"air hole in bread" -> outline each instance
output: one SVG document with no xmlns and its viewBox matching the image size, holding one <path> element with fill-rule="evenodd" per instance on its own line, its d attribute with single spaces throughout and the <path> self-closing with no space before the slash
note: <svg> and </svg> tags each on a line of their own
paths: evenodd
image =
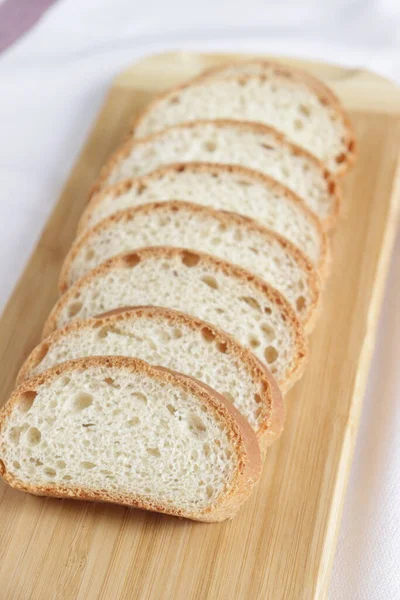
<svg viewBox="0 0 400 600">
<path fill-rule="evenodd" d="M 146 448 L 147 453 L 152 456 L 155 457 L 161 457 L 161 454 L 158 448 Z"/>
<path fill-rule="evenodd" d="M 184 251 L 182 254 L 182 262 L 185 266 L 189 267 L 193 267 L 197 265 L 200 261 L 200 257 L 196 254 L 188 251 Z"/>
<path fill-rule="evenodd" d="M 261 398 L 260 394 L 256 393 L 254 396 L 254 398 L 257 404 L 260 404 L 262 402 L 262 398 Z"/>
<path fill-rule="evenodd" d="M 227 343 L 225 342 L 220 341 L 217 343 L 217 347 L 218 351 L 224 354 L 227 352 Z"/>
<path fill-rule="evenodd" d="M 43 471 L 46 476 L 50 478 L 52 478 L 56 476 L 56 470 L 53 468 L 49 467 L 45 467 Z"/>
<path fill-rule="evenodd" d="M 85 469 L 92 469 L 97 466 L 96 465 L 95 463 L 88 461 L 82 461 L 80 464 L 81 467 Z"/>
<path fill-rule="evenodd" d="M 214 141 L 210 140 L 204 143 L 204 149 L 208 152 L 213 152 L 217 149 L 217 145 Z"/>
<path fill-rule="evenodd" d="M 264 313 L 270 315 L 272 314 L 272 309 L 269 307 L 264 307 Z"/>
<path fill-rule="evenodd" d="M 139 197 L 147 188 L 147 186 L 143 184 L 141 184 L 137 187 L 137 191 L 136 192 Z"/>
<path fill-rule="evenodd" d="M 216 236 L 211 239 L 211 243 L 215 245 L 219 245 L 221 242 L 221 238 Z"/>
<path fill-rule="evenodd" d="M 76 301 L 71 304 L 68 309 L 68 316 L 71 317 L 71 318 L 76 316 L 81 310 L 83 305 L 82 302 L 78 301 Z"/>
<path fill-rule="evenodd" d="M 328 187 L 328 191 L 330 194 L 334 194 L 336 191 L 336 184 L 335 182 L 331 180 L 329 183 Z"/>
<path fill-rule="evenodd" d="M 306 106 L 307 105 L 300 104 L 299 108 L 299 112 L 305 116 L 308 117 L 311 115 L 311 111 L 310 107 Z"/>
<path fill-rule="evenodd" d="M 91 260 L 95 257 L 95 253 L 93 249 L 92 248 L 88 248 L 85 254 L 85 260 Z"/>
<path fill-rule="evenodd" d="M 295 119 L 293 123 L 294 127 L 295 130 L 299 131 L 303 129 L 304 127 L 304 122 L 299 119 Z"/>
<path fill-rule="evenodd" d="M 121 412 L 122 412 L 120 408 L 117 408 L 113 410 L 112 414 L 113 416 L 117 416 L 121 414 Z"/>
<path fill-rule="evenodd" d="M 34 366 L 38 366 L 44 359 L 48 353 L 49 349 L 49 344 L 45 343 L 42 343 L 38 348 L 35 359 L 35 363 Z"/>
<path fill-rule="evenodd" d="M 237 229 L 234 234 L 234 240 L 237 241 L 242 241 L 243 239 L 243 234 L 241 230 Z"/>
<path fill-rule="evenodd" d="M 210 447 L 208 443 L 205 443 L 203 446 L 204 455 L 207 457 L 210 455 Z"/>
<path fill-rule="evenodd" d="M 34 446 L 38 445 L 40 443 L 41 439 L 41 434 L 40 430 L 35 427 L 30 427 L 26 433 L 26 440 L 29 445 Z"/>
<path fill-rule="evenodd" d="M 243 301 L 249 306 L 261 313 L 262 311 L 261 307 L 257 300 L 251 297 L 246 297 L 248 296 L 244 297 L 241 297 L 242 302 Z"/>
<path fill-rule="evenodd" d="M 182 338 L 183 334 L 181 330 L 179 328 L 175 327 L 173 330 L 173 335 L 174 339 L 178 339 Z"/>
<path fill-rule="evenodd" d="M 274 147 L 267 144 L 261 144 L 261 147 L 267 150 L 273 150 L 274 148 Z"/>
<path fill-rule="evenodd" d="M 200 436 L 204 434 L 206 431 L 206 427 L 204 423 L 201 418 L 197 415 L 195 414 L 190 414 L 188 420 L 189 429 L 195 433 L 195 434 Z"/>
<path fill-rule="evenodd" d="M 66 481 L 68 481 L 72 480 L 72 476 L 68 475 L 68 474 L 65 475 L 61 478 Z"/>
<path fill-rule="evenodd" d="M 175 105 L 180 103 L 180 99 L 179 96 L 174 96 L 176 97 L 172 97 L 169 101 L 170 106 L 171 105 Z"/>
<path fill-rule="evenodd" d="M 253 185 L 251 184 L 253 183 L 243 180 L 238 180 L 237 182 L 241 187 L 245 187 L 247 188 Z"/>
<path fill-rule="evenodd" d="M 271 346 L 265 347 L 264 354 L 267 364 L 271 364 L 276 361 L 278 357 L 278 353 L 275 347 Z"/>
<path fill-rule="evenodd" d="M 66 465 L 65 461 L 61 460 L 57 460 L 56 462 L 56 466 L 61 469 L 63 469 L 67 466 Z"/>
<path fill-rule="evenodd" d="M 167 404 L 167 408 L 169 412 L 173 415 L 176 413 L 176 408 L 171 404 Z"/>
<path fill-rule="evenodd" d="M 346 155 L 343 153 L 342 153 L 336 157 L 336 163 L 339 164 L 344 163 L 346 159 Z"/>
<path fill-rule="evenodd" d="M 107 326 L 104 326 L 100 328 L 97 335 L 100 339 L 104 339 L 107 337 L 110 330 L 111 329 Z"/>
<path fill-rule="evenodd" d="M 139 255 L 135 253 L 131 253 L 124 256 L 123 259 L 124 264 L 129 268 L 133 268 L 139 264 L 141 260 L 141 259 Z"/>
<path fill-rule="evenodd" d="M 206 493 L 208 498 L 212 498 L 212 497 L 214 493 L 214 489 L 211 485 L 207 485 L 206 489 Z"/>
<path fill-rule="evenodd" d="M 208 342 L 212 342 L 214 341 L 216 336 L 215 335 L 211 329 L 207 327 L 203 327 L 201 330 L 201 334 L 204 339 Z"/>
<path fill-rule="evenodd" d="M 131 419 L 127 421 L 128 425 L 133 426 L 134 426 L 138 425 L 140 421 L 138 417 L 134 417 Z"/>
<path fill-rule="evenodd" d="M 237 81 L 238 85 L 242 87 L 245 87 L 247 83 L 247 80 L 242 78 L 239 78 Z"/>
<path fill-rule="evenodd" d="M 135 392 L 131 394 L 131 396 L 134 401 L 134 403 L 141 405 L 147 405 L 147 399 L 145 395 L 141 393 L 137 392 Z"/>
<path fill-rule="evenodd" d="M 19 407 L 21 412 L 26 413 L 30 410 L 32 406 L 37 395 L 38 394 L 34 391 L 25 391 L 20 397 Z"/>
<path fill-rule="evenodd" d="M 75 412 L 79 412 L 86 409 L 87 408 L 93 403 L 93 397 L 91 394 L 84 392 L 80 392 L 75 395 L 75 396 L 72 401 L 72 405 L 73 409 Z"/>
<path fill-rule="evenodd" d="M 114 379 L 110 377 L 106 377 L 103 381 L 108 385 L 111 386 L 113 385 L 115 380 Z"/>
<path fill-rule="evenodd" d="M 201 277 L 201 279 L 202 281 L 211 288 L 214 289 L 218 289 L 218 283 L 214 276 L 209 275 L 205 275 Z"/>
<path fill-rule="evenodd" d="M 18 461 L 14 460 L 12 464 L 14 465 L 12 466 L 16 469 L 20 469 L 21 468 L 21 464 Z"/>
<path fill-rule="evenodd" d="M 299 312 L 300 312 L 304 311 L 306 304 L 306 302 L 304 296 L 299 296 L 296 301 L 296 307 L 298 311 Z"/>
<path fill-rule="evenodd" d="M 18 445 L 20 440 L 21 432 L 21 428 L 19 427 L 12 427 L 9 432 L 8 437 L 9 442 L 14 445 Z"/>
<path fill-rule="evenodd" d="M 83 440 L 82 444 L 84 445 L 82 446 L 89 447 L 90 445 L 90 441 L 88 440 Z"/>
<path fill-rule="evenodd" d="M 275 338 L 275 333 L 273 329 L 270 325 L 266 323 L 262 323 L 260 327 L 261 331 L 263 332 L 264 338 L 268 341 L 273 341 Z"/>
<path fill-rule="evenodd" d="M 260 345 L 260 340 L 255 336 L 250 336 L 249 339 L 249 344 L 251 348 L 255 349 L 259 347 Z"/>
</svg>

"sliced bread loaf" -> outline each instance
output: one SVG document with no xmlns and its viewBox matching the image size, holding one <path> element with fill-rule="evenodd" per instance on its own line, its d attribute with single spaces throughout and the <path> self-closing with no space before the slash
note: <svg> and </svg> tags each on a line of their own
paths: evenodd
<svg viewBox="0 0 400 600">
<path fill-rule="evenodd" d="M 68 254 L 62 267 L 59 287 L 62 294 L 82 276 L 111 257 L 147 246 L 175 246 L 207 253 L 239 265 L 261 277 L 284 295 L 293 307 L 307 330 L 311 331 L 317 315 L 320 294 L 318 274 L 303 253 L 284 238 L 241 215 L 219 211 L 186 202 L 172 201 L 157 203 L 151 203 L 117 213 L 99 223 L 76 241 Z"/>
<path fill-rule="evenodd" d="M 93 188 L 93 193 L 108 185 L 113 184 L 128 178 L 147 174 L 161 166 L 176 163 L 208 162 L 243 166 L 272 177 L 299 195 L 305 203 L 323 222 L 325 228 L 333 225 L 339 213 L 340 194 L 337 182 L 319 160 L 304 150 L 288 142 L 284 136 L 273 129 L 258 124 L 235 121 L 201 121 L 177 126 L 146 138 L 128 140 L 110 159 L 101 171 L 99 180 Z"/>
<path fill-rule="evenodd" d="M 211 323 L 230 334 L 246 347 L 250 348 L 262 362 L 266 363 L 277 379 L 282 390 L 286 391 L 301 375 L 305 367 L 306 345 L 303 327 L 291 306 L 282 295 L 259 278 L 239 267 L 203 253 L 168 247 L 140 249 L 132 253 L 114 257 L 91 271 L 72 286 L 59 300 L 53 309 L 45 325 L 44 332 L 45 336 L 74 319 L 92 317 L 113 309 L 128 306 L 159 306 L 181 311 Z"/>
<path fill-rule="evenodd" d="M 319 220 L 299 197 L 273 179 L 246 168 L 208 163 L 189 163 L 163 167 L 146 176 L 131 179 L 121 182 L 94 195 L 82 215 L 78 229 L 78 235 L 93 227 L 103 219 L 119 211 L 156 201 L 180 200 L 187 201 L 221 210 L 231 211 L 251 218 L 288 239 L 304 253 L 318 269 L 323 278 L 328 271 L 328 251 L 327 236 L 323 231 Z"/>
<path fill-rule="evenodd" d="M 255 433 L 234 406 L 210 388 L 189 377 L 150 365 L 137 359 L 118 357 L 96 357 L 71 361 L 48 371 L 18 387 L 0 413 L 0 474 L 11 486 L 34 494 L 111 502 L 203 521 L 220 521 L 234 516 L 239 507 L 250 494 L 261 472 L 260 453 Z"/>
<path fill-rule="evenodd" d="M 317 156 L 332 173 L 344 172 L 353 161 L 355 144 L 353 132 L 348 119 L 338 102 L 329 102 L 330 96 L 319 94 L 315 86 L 310 86 L 308 80 L 298 81 L 277 71 L 273 73 L 229 75 L 225 74 L 221 77 L 204 77 L 177 87 L 154 99 L 136 119 L 133 124 L 133 132 L 136 137 L 143 137 L 181 123 L 207 119 L 230 119 L 262 123 L 273 127 L 282 132 L 292 141 Z"/>
<path fill-rule="evenodd" d="M 74 322 L 51 335 L 35 348 L 22 367 L 18 379 L 19 383 L 63 362 L 81 357 L 110 355 L 140 358 L 151 364 L 158 365 L 196 378 L 219 392 L 243 414 L 256 432 L 260 445 L 264 449 L 279 437 L 284 424 L 284 409 L 282 397 L 273 377 L 251 352 L 241 346 L 229 335 L 208 323 L 176 311 L 155 307 L 144 307 L 128 310 L 118 310 L 106 317 Z"/>
</svg>

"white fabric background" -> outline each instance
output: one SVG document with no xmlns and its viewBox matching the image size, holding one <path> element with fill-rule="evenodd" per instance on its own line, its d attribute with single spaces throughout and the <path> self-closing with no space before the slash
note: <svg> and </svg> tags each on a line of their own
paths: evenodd
<svg viewBox="0 0 400 600">
<path fill-rule="evenodd" d="M 244 50 L 303 56 L 355 66 L 366 66 L 400 81 L 400 5 L 398 0 L 314 0 L 269 2 L 264 0 L 203 0 L 195 5 L 181 0 L 145 0 L 61 0 L 49 11 L 34 29 L 0 57 L 0 310 L 4 306 L 52 208 L 114 75 L 139 57 L 167 49 Z M 398 567 L 400 552 L 400 449 L 396 437 L 400 430 L 400 378 L 395 362 L 400 350 L 399 294 L 400 290 L 399 264 L 393 261 L 367 393 L 345 507 L 331 584 L 330 600 L 395 600 L 400 597 L 400 571 Z M 400 256 L 400 241 L 396 247 L 395 258 Z"/>
</svg>

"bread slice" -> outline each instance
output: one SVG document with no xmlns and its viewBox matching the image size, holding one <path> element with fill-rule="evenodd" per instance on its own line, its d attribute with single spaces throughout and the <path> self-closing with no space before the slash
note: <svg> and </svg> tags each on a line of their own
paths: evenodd
<svg viewBox="0 0 400 600">
<path fill-rule="evenodd" d="M 34 494 L 111 502 L 203 521 L 221 521 L 234 516 L 242 503 L 247 499 L 260 475 L 261 467 L 260 453 L 255 433 L 234 406 L 210 388 L 184 375 L 149 365 L 141 360 L 122 357 L 93 357 L 68 362 L 28 381 L 16 390 L 0 413 L 0 473 L 11 486 Z"/>
<path fill-rule="evenodd" d="M 276 378 L 282 390 L 286 391 L 301 375 L 305 367 L 306 345 L 303 327 L 291 306 L 282 295 L 260 279 L 241 268 L 209 255 L 177 248 L 158 247 L 140 249 L 134 252 L 113 258 L 94 269 L 75 284 L 61 297 L 53 309 L 45 325 L 44 332 L 45 336 L 74 319 L 92 317 L 113 309 L 128 306 L 159 306 L 181 311 L 211 323 L 235 337 L 239 343 L 251 349 L 261 361 L 267 364 Z"/>
<path fill-rule="evenodd" d="M 179 125 L 143 139 L 130 139 L 113 155 L 101 171 L 99 181 L 93 186 L 93 192 L 97 192 L 102 188 L 128 178 L 145 175 L 161 166 L 175 163 L 208 162 L 243 166 L 272 177 L 299 195 L 305 203 L 321 220 L 326 228 L 333 225 L 339 213 L 340 196 L 339 187 L 335 179 L 317 158 L 306 151 L 288 142 L 284 136 L 273 129 L 259 124 L 224 120 L 226 121 L 201 121 Z"/>
<path fill-rule="evenodd" d="M 322 104 L 328 107 L 333 106 L 341 107 L 341 102 L 331 88 L 324 84 L 322 80 L 315 77 L 309 72 L 299 67 L 290 65 L 277 61 L 261 58 L 247 58 L 236 61 L 231 61 L 223 63 L 205 70 L 190 81 L 192 83 L 207 79 L 219 80 L 225 78 L 241 76 L 264 76 L 270 80 L 276 77 L 286 79 L 294 84 L 303 85 L 310 90 L 310 93 L 315 92 Z"/>
<path fill-rule="evenodd" d="M 114 355 L 140 358 L 151 364 L 161 366 L 194 377 L 219 392 L 241 412 L 256 432 L 260 445 L 263 450 L 279 437 L 283 429 L 284 417 L 283 400 L 276 382 L 269 372 L 254 356 L 251 352 L 241 346 L 229 335 L 208 323 L 176 311 L 154 307 L 143 307 L 129 310 L 118 310 L 106 317 L 73 322 L 61 330 L 55 332 L 35 348 L 22 367 L 18 377 L 18 383 L 31 378 L 56 365 L 72 359 L 90 356 Z"/>
<path fill-rule="evenodd" d="M 329 261 L 327 237 L 323 231 L 319 220 L 298 196 L 271 178 L 242 167 L 204 163 L 189 163 L 163 167 L 146 176 L 126 180 L 102 191 L 92 197 L 81 218 L 78 228 L 78 235 L 93 227 L 103 219 L 118 211 L 156 201 L 180 200 L 193 202 L 200 205 L 238 213 L 253 219 L 270 229 L 285 237 L 301 250 L 318 269 L 323 278 L 327 273 Z"/>
<path fill-rule="evenodd" d="M 65 292 L 72 284 L 92 269 L 113 256 L 148 246 L 178 246 L 207 253 L 241 266 L 262 278 L 283 294 L 293 307 L 307 330 L 311 331 L 317 315 L 320 294 L 318 274 L 303 253 L 281 236 L 240 215 L 215 210 L 186 202 L 172 201 L 157 203 L 151 203 L 122 211 L 107 218 L 76 240 L 66 258 L 61 271 L 59 286 L 61 294 Z"/>
<path fill-rule="evenodd" d="M 331 103 L 329 95 L 321 95 L 314 85 L 310 85 L 309 80 L 300 80 L 285 76 L 281 71 L 268 71 L 261 74 L 235 74 L 226 71 L 222 76 L 204 77 L 177 87 L 155 98 L 133 122 L 133 132 L 136 137 L 143 137 L 181 123 L 207 119 L 232 119 L 262 123 L 274 127 L 283 133 L 294 143 L 312 153 L 320 159 L 332 173 L 341 173 L 346 171 L 354 159 L 355 139 L 349 120 L 337 100 Z"/>
</svg>

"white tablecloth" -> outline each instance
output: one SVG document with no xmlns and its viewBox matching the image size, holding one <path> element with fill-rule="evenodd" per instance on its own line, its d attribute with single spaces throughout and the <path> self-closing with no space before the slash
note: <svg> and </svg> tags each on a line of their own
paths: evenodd
<svg viewBox="0 0 400 600">
<path fill-rule="evenodd" d="M 271 3 L 265 0 L 202 1 L 195 4 L 181 0 L 145 0 L 64 0 L 55 4 L 29 33 L 0 57 L 0 309 L 4 306 L 31 252 L 114 76 L 139 57 L 167 49 L 242 50 L 294 55 L 371 68 L 400 81 L 400 5 L 398 0 L 355 1 L 283 0 Z M 400 448 L 396 436 L 400 431 L 400 377 L 395 362 L 400 350 L 399 296 L 400 292 L 399 262 L 392 267 L 382 314 L 378 341 L 368 387 L 330 588 L 330 600 L 395 600 L 400 598 Z M 394 257 L 400 257 L 400 240 Z"/>
</svg>

